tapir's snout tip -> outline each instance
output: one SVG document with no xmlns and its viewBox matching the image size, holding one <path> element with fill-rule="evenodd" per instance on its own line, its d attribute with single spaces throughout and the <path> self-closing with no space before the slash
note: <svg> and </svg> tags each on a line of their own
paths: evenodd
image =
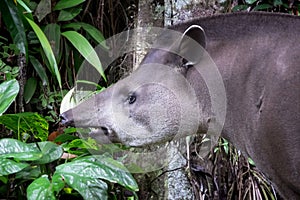
<svg viewBox="0 0 300 200">
<path fill-rule="evenodd" d="M 60 113 L 61 124 L 65 126 L 74 126 L 74 121 L 72 113 L 67 111 L 68 112 L 65 112 L 61 114 Z"/>
</svg>

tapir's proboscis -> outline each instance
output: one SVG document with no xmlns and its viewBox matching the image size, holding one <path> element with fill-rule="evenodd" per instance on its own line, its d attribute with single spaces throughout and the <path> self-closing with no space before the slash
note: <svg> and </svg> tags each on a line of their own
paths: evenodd
<svg viewBox="0 0 300 200">
<path fill-rule="evenodd" d="M 226 116 L 221 135 L 231 142 L 247 156 L 251 157 L 259 169 L 265 173 L 285 199 L 300 199 L 300 17 L 278 14 L 254 13 L 236 14 L 221 15 L 205 18 L 200 18 L 170 27 L 170 29 L 178 31 L 181 35 L 190 37 L 203 47 L 213 60 L 221 75 L 224 85 L 227 99 L 226 106 Z M 67 125 L 74 124 L 79 127 L 93 127 L 99 130 L 91 133 L 92 137 L 100 139 L 104 136 L 113 142 L 120 142 L 130 146 L 142 146 L 171 140 L 174 134 L 185 134 L 194 132 L 205 133 L 214 117 L 211 109 L 212 105 L 209 90 L 204 79 L 196 68 L 204 57 L 204 52 L 194 50 L 182 36 L 167 48 L 175 49 L 184 55 L 191 51 L 195 59 L 191 60 L 182 57 L 173 52 L 160 49 L 151 49 L 142 61 L 141 66 L 130 75 L 95 96 L 62 114 L 62 122 Z"/>
</svg>

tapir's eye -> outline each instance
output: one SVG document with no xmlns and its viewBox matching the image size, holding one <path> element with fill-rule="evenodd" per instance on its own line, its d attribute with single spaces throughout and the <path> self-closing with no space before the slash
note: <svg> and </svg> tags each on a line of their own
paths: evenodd
<svg viewBox="0 0 300 200">
<path fill-rule="evenodd" d="M 128 98 L 128 102 L 129 104 L 133 104 L 136 100 L 136 98 L 135 94 L 130 94 Z"/>
</svg>

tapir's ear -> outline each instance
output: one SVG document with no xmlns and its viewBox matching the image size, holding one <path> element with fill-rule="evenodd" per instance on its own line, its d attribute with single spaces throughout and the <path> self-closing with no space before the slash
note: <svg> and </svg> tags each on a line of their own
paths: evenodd
<svg viewBox="0 0 300 200">
<path fill-rule="evenodd" d="M 205 33 L 202 27 L 198 25 L 192 25 L 186 29 L 181 38 L 179 45 L 179 49 L 180 55 L 184 57 L 187 61 L 188 62 L 184 64 L 187 66 L 194 65 L 200 62 L 204 50 L 206 46 L 206 38 Z M 199 45 L 201 46 L 199 49 Z"/>
</svg>

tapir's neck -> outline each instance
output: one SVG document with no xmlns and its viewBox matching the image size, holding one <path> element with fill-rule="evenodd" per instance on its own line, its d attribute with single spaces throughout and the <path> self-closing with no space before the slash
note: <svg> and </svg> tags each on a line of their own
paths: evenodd
<svg viewBox="0 0 300 200">
<path fill-rule="evenodd" d="M 201 75 L 199 77 L 199 70 L 193 68 L 188 71 L 187 78 L 192 86 L 195 90 L 199 103 L 199 107 L 201 114 L 199 132 L 206 132 L 210 126 L 216 126 L 218 132 L 213 134 L 219 134 L 235 144 L 235 146 L 247 154 L 249 154 L 247 145 L 249 144 L 249 137 L 251 136 L 252 132 L 257 130 L 260 108 L 260 102 L 263 97 L 265 89 L 265 81 L 264 76 L 266 76 L 259 67 L 255 69 L 250 69 L 250 67 L 245 64 L 244 69 L 238 69 L 232 66 L 237 65 L 231 60 L 224 60 L 219 57 L 216 61 L 216 65 L 222 77 L 222 82 L 225 88 L 225 97 L 224 102 L 219 102 L 217 106 L 220 106 L 212 112 L 212 99 L 216 98 L 211 94 L 215 91 L 210 91 L 206 80 L 203 79 Z M 221 112 L 223 108 L 226 113 L 223 117 L 224 121 L 216 119 L 216 112 Z M 218 105 L 223 103 L 223 107 Z M 218 99 L 223 97 L 217 96 Z M 234 62 L 240 62 L 239 60 Z M 218 129 L 218 128 L 222 127 L 222 129 Z"/>
</svg>

